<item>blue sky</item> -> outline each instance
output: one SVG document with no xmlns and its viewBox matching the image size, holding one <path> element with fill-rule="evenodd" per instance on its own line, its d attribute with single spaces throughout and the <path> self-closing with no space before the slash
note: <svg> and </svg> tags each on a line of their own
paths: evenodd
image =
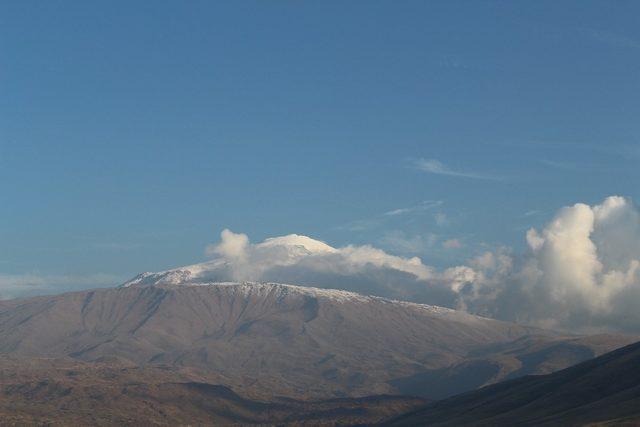
<svg viewBox="0 0 640 427">
<path fill-rule="evenodd" d="M 614 193 L 638 200 L 640 113 L 640 3 L 628 1 L 451 2 L 373 1 L 333 2 L 106 2 L 23 1 L 0 3 L 0 275 L 26 274 L 78 276 L 101 273 L 122 277 L 199 261 L 223 228 L 249 234 L 253 241 L 291 233 L 305 234 L 337 246 L 369 243 L 401 256 L 418 255 L 429 265 L 448 267 L 496 245 L 523 247 L 526 229 L 546 223 L 559 207 L 579 202 L 593 204 Z"/>
</svg>

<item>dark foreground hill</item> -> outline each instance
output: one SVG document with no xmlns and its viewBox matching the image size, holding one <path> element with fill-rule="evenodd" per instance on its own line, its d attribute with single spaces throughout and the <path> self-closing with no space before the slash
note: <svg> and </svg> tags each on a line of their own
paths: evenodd
<svg viewBox="0 0 640 427">
<path fill-rule="evenodd" d="M 595 424 L 610 425 L 640 425 L 640 343 L 636 343 L 591 360 L 552 374 L 539 376 L 529 376 L 485 387 L 481 389 L 437 402 L 387 423 L 391 426 L 406 426 L 427 425 L 432 426 L 493 425 L 560 425 L 565 426 Z"/>
<path fill-rule="evenodd" d="M 304 400 L 389 394 L 410 394 L 437 399 L 513 377 L 534 373 L 547 373 L 569 366 L 628 343 L 630 338 L 605 336 L 591 337 L 562 336 L 555 333 L 475 316 L 445 308 L 395 301 L 340 291 L 276 284 L 250 283 L 158 284 L 153 282 L 124 287 L 0 302 L 0 354 L 23 357 L 73 358 L 80 361 L 125 364 L 131 366 L 165 366 L 197 372 L 205 382 L 225 385 L 244 396 L 269 400 L 276 394 Z"/>
<path fill-rule="evenodd" d="M 0 358 L 0 425 L 92 426 L 213 425 L 339 425 L 372 424 L 421 406 L 426 402 L 422 399 L 396 396 L 381 396 L 310 401 L 277 398 L 267 401 L 243 398 L 226 387 L 202 382 L 187 373 L 153 367 L 137 368 L 55 359 L 20 359 Z"/>
</svg>

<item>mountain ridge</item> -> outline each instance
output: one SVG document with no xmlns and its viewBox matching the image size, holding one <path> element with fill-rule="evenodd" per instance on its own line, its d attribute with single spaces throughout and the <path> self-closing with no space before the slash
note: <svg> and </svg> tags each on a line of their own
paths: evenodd
<svg viewBox="0 0 640 427">
<path fill-rule="evenodd" d="M 70 357 L 84 361 L 115 360 L 135 366 L 162 365 L 199 371 L 207 381 L 226 385 L 247 396 L 266 396 L 272 393 L 305 398 L 354 397 L 373 394 L 415 393 L 431 399 L 445 397 L 438 390 L 445 383 L 452 384 L 451 394 L 498 381 L 518 372 L 544 373 L 567 366 L 629 342 L 627 337 L 609 337 L 596 342 L 589 338 L 565 335 L 481 317 L 449 309 L 357 294 L 353 292 L 268 283 L 147 284 L 94 290 L 2 302 L 0 306 L 0 354 L 24 356 Z M 474 383 L 464 382 L 464 371 L 475 366 L 494 366 Z"/>
</svg>

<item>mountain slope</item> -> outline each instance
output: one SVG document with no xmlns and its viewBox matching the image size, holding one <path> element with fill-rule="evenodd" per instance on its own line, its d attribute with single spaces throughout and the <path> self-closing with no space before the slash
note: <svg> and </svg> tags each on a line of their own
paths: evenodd
<svg viewBox="0 0 640 427">
<path fill-rule="evenodd" d="M 284 396 L 317 398 L 410 392 L 431 398 L 439 398 L 501 380 L 511 375 L 546 372 L 562 368 L 627 343 L 629 338 L 602 337 L 598 338 L 563 337 L 553 333 L 479 317 L 443 308 L 389 300 L 342 291 L 263 283 L 230 283 L 166 284 L 136 282 L 125 287 L 72 293 L 4 302 L 0 306 L 0 353 L 33 357 L 70 357 L 85 361 L 116 361 L 134 366 L 159 365 L 188 368 L 201 374 L 207 381 L 226 385 L 246 396 Z M 477 366 L 488 366 L 470 383 L 467 372 Z M 449 384 L 444 395 L 441 384 Z"/>
<path fill-rule="evenodd" d="M 555 373 L 541 376 L 529 376 L 494 385 L 428 405 L 424 408 L 387 423 L 394 426 L 411 425 L 525 425 L 580 425 L 609 422 L 618 425 L 627 422 L 637 425 L 640 421 L 640 343 L 636 343 L 588 361 Z"/>
<path fill-rule="evenodd" d="M 372 424 L 423 405 L 423 399 L 397 396 L 378 396 L 353 399 L 336 399 L 317 401 L 302 401 L 290 399 L 278 399 L 274 401 L 262 401 L 243 398 L 226 387 L 207 383 L 175 370 L 152 367 L 142 368 L 131 368 L 98 363 L 84 363 L 71 360 L 51 359 L 20 359 L 0 358 L 0 417 L 2 425 L 118 425 L 144 426 L 155 425 L 240 425 L 254 424 L 301 425 Z"/>
</svg>

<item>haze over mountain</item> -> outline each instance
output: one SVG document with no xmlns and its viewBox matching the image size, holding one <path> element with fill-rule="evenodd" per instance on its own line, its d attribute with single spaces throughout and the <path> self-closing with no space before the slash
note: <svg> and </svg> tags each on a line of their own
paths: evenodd
<svg viewBox="0 0 640 427">
<path fill-rule="evenodd" d="M 41 357 L 69 357 L 84 361 L 111 361 L 135 366 L 158 365 L 193 369 L 210 382 L 225 385 L 246 396 L 282 396 L 317 398 L 410 392 L 431 398 L 438 398 L 518 375 L 552 372 L 630 342 L 633 338 L 618 336 L 579 337 L 570 336 L 481 317 L 445 308 L 391 300 L 347 292 L 269 283 L 221 283 L 201 281 L 194 266 L 155 274 L 145 273 L 117 288 L 78 292 L 52 296 L 0 302 L 0 353 L 16 356 Z"/>
</svg>

